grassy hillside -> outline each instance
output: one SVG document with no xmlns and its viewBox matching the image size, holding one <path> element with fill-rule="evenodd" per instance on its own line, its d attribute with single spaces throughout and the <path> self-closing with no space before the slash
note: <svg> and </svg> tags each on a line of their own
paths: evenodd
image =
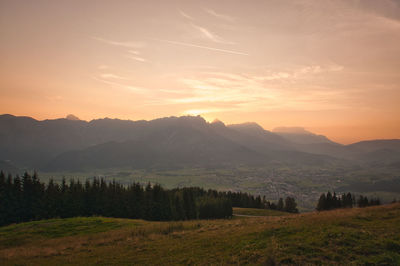
<svg viewBox="0 0 400 266">
<path fill-rule="evenodd" d="M 229 220 L 194 221 L 182 222 L 149 222 L 138 220 L 114 219 L 93 217 L 87 218 L 56 219 L 8 226 L 0 228 L 0 264 L 5 265 L 25 264 L 38 265 L 82 264 L 86 265 L 133 264 L 236 264 L 240 263 L 263 264 L 281 263 L 286 264 L 364 264 L 368 263 L 392 265 L 400 264 L 400 203 L 391 205 L 358 209 L 338 210 L 327 212 L 293 215 L 277 217 L 237 218 Z"/>
<path fill-rule="evenodd" d="M 290 213 L 286 212 L 269 209 L 265 209 L 247 208 L 242 208 L 234 207 L 233 210 L 233 214 L 236 215 L 256 216 L 283 216 L 290 215 Z"/>
</svg>

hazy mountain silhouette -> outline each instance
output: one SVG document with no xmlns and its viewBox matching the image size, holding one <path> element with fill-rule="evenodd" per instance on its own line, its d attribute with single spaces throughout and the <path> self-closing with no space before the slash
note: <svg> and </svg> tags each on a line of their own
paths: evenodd
<svg viewBox="0 0 400 266">
<path fill-rule="evenodd" d="M 78 117 L 72 114 L 70 114 L 66 116 L 67 121 L 68 120 L 72 120 L 76 121 L 80 120 Z"/>
<path fill-rule="evenodd" d="M 380 165 L 384 164 L 389 166 L 400 165 L 400 140 L 393 139 L 391 140 L 375 140 L 363 141 L 349 145 L 348 144 L 348 148 L 352 150 L 356 155 L 357 153 L 357 158 L 363 161 L 367 162 L 371 164 Z"/>
<path fill-rule="evenodd" d="M 132 132 L 130 140 L 119 142 L 109 142 L 91 147 L 83 150 L 67 152 L 62 154 L 49 163 L 46 168 L 51 170 L 55 170 L 67 168 L 75 170 L 87 167 L 93 167 L 100 168 L 109 167 L 128 166 L 141 168 L 154 167 L 178 167 L 189 166 L 193 167 L 206 166 L 214 166 L 223 165 L 229 163 L 252 163 L 261 161 L 261 156 L 250 149 L 221 136 L 215 132 L 215 128 L 200 117 L 173 117 L 154 120 L 142 125 Z"/>
<path fill-rule="evenodd" d="M 273 128 L 273 133 L 277 134 L 285 139 L 297 144 L 318 144 L 323 143 L 338 144 L 328 139 L 326 136 L 320 135 L 315 134 L 300 127 L 279 127 L 274 129 Z"/>
<path fill-rule="evenodd" d="M 10 115 L 0 115 L 0 160 L 16 166 L 48 170 L 74 170 L 126 166 L 139 168 L 156 167 L 214 167 L 244 164 L 265 164 L 272 161 L 278 161 L 290 163 L 318 165 L 335 161 L 333 157 L 368 161 L 374 153 L 384 149 L 384 162 L 392 163 L 400 160 L 398 156 L 400 149 L 400 140 L 368 141 L 345 146 L 335 143 L 325 137 L 308 132 L 282 133 L 269 132 L 254 122 L 227 126 L 222 121 L 207 122 L 199 116 L 195 117 L 191 116 L 162 118 L 149 121 L 134 121 L 114 119 L 99 119 L 88 122 L 75 119 L 60 119 L 39 121 L 28 117 L 18 117 Z"/>
<path fill-rule="evenodd" d="M 388 149 L 398 151 L 400 152 L 400 139 L 393 139 L 389 140 L 386 139 L 382 140 L 372 140 L 362 141 L 352 144 L 348 145 L 348 147 L 354 150 L 361 152 L 371 152 L 382 149 Z"/>
</svg>

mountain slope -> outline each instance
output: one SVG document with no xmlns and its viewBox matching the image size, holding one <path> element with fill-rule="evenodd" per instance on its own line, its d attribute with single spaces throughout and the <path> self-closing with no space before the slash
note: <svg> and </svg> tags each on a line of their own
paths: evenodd
<svg viewBox="0 0 400 266">
<path fill-rule="evenodd" d="M 61 154 L 48 164 L 46 168 L 52 170 L 81 169 L 87 167 L 103 168 L 112 167 L 127 166 L 136 168 L 159 167 L 177 167 L 222 166 L 229 164 L 247 163 L 248 164 L 260 162 L 263 158 L 256 152 L 248 148 L 223 137 L 215 133 L 213 127 L 200 118 L 186 118 L 173 118 L 173 121 L 159 120 L 150 123 L 148 128 L 141 133 L 132 136 L 131 140 L 120 142 L 110 142 L 98 145 L 81 150 L 68 152 Z"/>
<path fill-rule="evenodd" d="M 221 167 L 239 165 L 262 165 L 272 161 L 278 161 L 295 164 L 314 165 L 322 165 L 335 159 L 329 157 L 301 152 L 291 149 L 291 144 L 267 131 L 260 128 L 255 128 L 248 129 L 247 125 L 238 129 L 236 125 L 227 127 L 222 123 L 208 123 L 201 117 L 174 117 L 154 120 L 138 128 L 131 136 L 131 140 L 120 142 L 110 142 L 89 147 L 84 149 L 66 152 L 61 154 L 47 164 L 45 169 L 53 171 L 66 170 L 80 170 L 94 168 L 130 167 L 137 168 L 164 168 L 203 167 Z"/>
<path fill-rule="evenodd" d="M 124 166 L 145 168 L 152 167 L 200 167 L 251 164 L 261 165 L 273 161 L 309 165 L 324 165 L 339 159 L 348 159 L 367 162 L 383 159 L 381 163 L 395 163 L 399 162 L 400 140 L 362 142 L 346 146 L 335 143 L 324 137 L 304 130 L 294 129 L 285 129 L 283 133 L 269 132 L 254 122 L 227 126 L 219 121 L 209 123 L 199 116 L 173 117 L 162 118 L 149 121 L 135 121 L 112 119 L 99 119 L 88 122 L 75 119 L 61 119 L 38 121 L 28 117 L 17 117 L 10 115 L 0 115 L 0 161 L 5 161 L 19 168 L 33 168 L 43 170 L 70 170 Z"/>
<path fill-rule="evenodd" d="M 375 140 L 361 141 L 353 144 L 347 145 L 348 148 L 361 153 L 364 152 L 373 152 L 379 150 L 385 149 L 392 150 L 400 152 L 400 139 L 386 139 L 382 140 Z"/>
<path fill-rule="evenodd" d="M 278 127 L 273 130 L 273 134 L 274 133 L 291 142 L 298 144 L 319 144 L 321 143 L 338 144 L 328 139 L 326 136 L 320 135 L 315 134 L 300 127 Z"/>
</svg>

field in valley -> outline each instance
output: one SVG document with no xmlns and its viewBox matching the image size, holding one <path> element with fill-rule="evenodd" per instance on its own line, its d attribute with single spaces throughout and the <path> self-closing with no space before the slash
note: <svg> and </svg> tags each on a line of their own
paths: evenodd
<svg viewBox="0 0 400 266">
<path fill-rule="evenodd" d="M 336 165 L 328 167 L 314 167 L 300 166 L 270 165 L 263 167 L 253 167 L 243 166 L 231 168 L 212 169 L 196 168 L 186 168 L 177 170 L 155 169 L 130 169 L 126 168 L 106 169 L 92 169 L 85 172 L 40 172 L 39 175 L 42 181 L 46 181 L 51 177 L 60 182 L 63 176 L 67 179 L 76 178 L 83 181 L 94 176 L 102 177 L 110 181 L 114 179 L 122 184 L 129 184 L 133 182 L 139 182 L 144 184 L 148 182 L 160 184 L 167 188 L 186 187 L 195 186 L 226 191 L 238 191 L 247 192 L 253 195 L 265 195 L 267 200 L 276 201 L 287 196 L 295 197 L 300 211 L 313 211 L 320 195 L 328 191 L 347 192 L 362 194 L 369 197 L 379 197 L 382 201 L 387 203 L 395 199 L 400 199 L 400 185 L 398 173 L 398 169 L 387 167 L 372 167 L 362 168 L 355 166 L 340 167 Z"/>
</svg>

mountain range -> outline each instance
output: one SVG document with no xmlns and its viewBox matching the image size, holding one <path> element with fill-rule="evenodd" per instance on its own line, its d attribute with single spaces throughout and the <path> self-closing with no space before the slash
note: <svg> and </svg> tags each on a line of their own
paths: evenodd
<svg viewBox="0 0 400 266">
<path fill-rule="evenodd" d="M 260 165 L 272 163 L 281 163 L 311 165 L 319 165 L 348 162 L 353 163 L 400 164 L 400 140 L 381 140 L 363 141 L 348 145 L 338 144 L 321 135 L 317 135 L 301 128 L 277 128 L 272 131 L 266 130 L 256 123 L 249 123 L 226 125 L 219 120 L 209 123 L 199 116 L 166 117 L 149 121 L 142 120 L 136 121 L 113 119 L 98 119 L 88 122 L 80 120 L 73 116 L 63 119 L 47 120 L 39 121 L 29 117 L 20 117 L 6 114 L 0 116 L 0 168 L 10 171 L 17 169 L 39 169 L 43 171 L 71 171 L 87 169 L 121 167 L 144 168 L 214 167 L 222 167 L 234 165 Z"/>
</svg>

